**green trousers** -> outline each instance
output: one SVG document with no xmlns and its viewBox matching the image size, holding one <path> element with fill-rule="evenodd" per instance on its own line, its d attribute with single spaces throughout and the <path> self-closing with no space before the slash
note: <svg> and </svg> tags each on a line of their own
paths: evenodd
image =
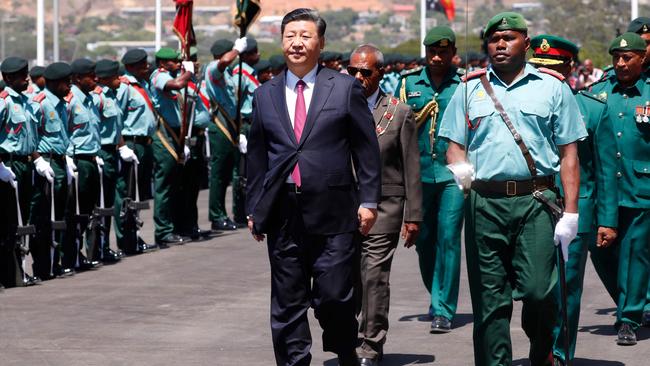
<svg viewBox="0 0 650 366">
<path fill-rule="evenodd" d="M 60 231 L 53 233 L 51 222 L 51 208 L 50 183 L 40 175 L 34 173 L 34 188 L 31 205 L 30 222 L 36 226 L 37 233 L 32 243 L 33 270 L 35 276 L 45 279 L 55 272 L 55 268 L 60 266 L 60 261 L 64 254 L 62 246 L 64 233 Z M 65 161 L 64 157 L 53 159 L 44 154 L 43 158 L 48 161 L 54 172 L 54 201 L 55 209 L 54 213 L 56 222 L 65 220 L 66 204 L 68 193 L 67 177 Z"/>
<path fill-rule="evenodd" d="M 619 293 L 617 305 L 617 325 L 628 322 L 635 330 L 642 324 L 642 314 L 646 305 L 646 300 L 650 275 L 650 209 L 642 209 L 619 207 L 619 229 L 617 242 L 619 247 L 620 253 L 618 265 L 618 289 Z"/>
<path fill-rule="evenodd" d="M 114 228 L 118 249 L 128 251 L 133 248 L 126 248 L 124 243 L 123 224 L 120 214 L 123 201 L 125 197 L 129 196 L 133 199 L 136 199 L 134 186 L 129 192 L 129 183 L 132 178 L 132 174 L 133 164 L 122 161 L 120 161 L 119 167 L 119 171 L 116 182 L 116 191 L 114 204 L 115 214 L 115 223 Z M 138 168 L 138 189 L 141 202 L 152 198 L 151 186 L 153 163 L 153 149 L 151 144 L 143 143 L 136 143 L 128 139 L 125 144 L 134 151 L 139 161 Z"/>
<path fill-rule="evenodd" d="M 18 241 L 28 239 L 25 237 L 16 237 L 16 229 L 18 222 L 16 199 L 14 188 L 10 184 L 0 181 L 0 200 L 2 203 L 2 208 L 0 211 L 0 283 L 5 287 L 14 287 L 23 285 L 23 278 L 22 257 Z M 13 160 L 15 161 L 3 161 L 6 166 L 11 168 L 16 176 L 16 180 L 19 192 L 19 202 L 24 226 L 29 223 L 30 205 L 32 190 L 32 180 L 33 164 L 30 162 Z"/>
<path fill-rule="evenodd" d="M 613 244 L 605 248 L 598 248 L 594 239 L 594 242 L 590 243 L 590 257 L 595 270 L 599 278 L 603 284 L 607 292 L 612 299 L 614 305 L 617 303 L 619 294 L 618 287 L 618 266 L 620 254 L 619 246 L 617 244 Z"/>
<path fill-rule="evenodd" d="M 99 151 L 98 156 L 102 158 L 104 162 L 104 165 L 102 171 L 102 178 L 104 202 L 104 207 L 107 208 L 114 207 L 116 196 L 116 188 L 119 169 L 121 162 L 117 151 L 114 146 L 103 146 L 101 150 Z M 107 216 L 104 219 L 105 232 L 102 250 L 105 251 L 110 248 L 110 231 L 112 218 Z"/>
<path fill-rule="evenodd" d="M 165 147 L 157 134 L 153 139 L 154 171 L 154 186 L 155 190 L 154 199 L 154 212 L 155 240 L 158 241 L 175 232 L 174 219 L 174 210 L 178 205 L 177 200 L 179 200 L 180 168 L 182 167 Z M 174 140 L 170 138 L 166 140 L 174 150 L 179 151 Z"/>
<path fill-rule="evenodd" d="M 551 215 L 545 207 L 531 196 L 509 197 L 487 197 L 472 191 L 465 207 L 466 252 L 468 275 L 474 318 L 473 334 L 475 365 L 482 366 L 512 365 L 512 351 L 510 333 L 510 323 L 513 307 L 513 299 L 523 301 L 522 326 L 530 341 L 529 358 L 532 366 L 550 365 L 553 342 L 553 329 L 557 313 L 552 291 L 557 282 L 556 261 L 556 248 L 553 241 L 554 228 Z M 543 193 L 550 199 L 555 199 L 555 194 L 548 190 Z"/>
<path fill-rule="evenodd" d="M 210 150 L 211 154 L 210 161 L 209 211 L 209 220 L 213 222 L 228 218 L 225 206 L 225 196 L 228 185 L 233 181 L 233 186 L 240 180 L 235 170 L 239 162 L 239 151 L 224 135 L 221 131 L 210 129 L 208 136 L 210 140 Z M 240 200 L 236 199 L 235 189 L 233 189 L 233 213 L 240 210 L 237 205 Z"/>
<path fill-rule="evenodd" d="M 180 169 L 182 178 L 179 185 L 179 193 L 180 199 L 176 201 L 178 205 L 175 211 L 175 227 L 178 233 L 188 233 L 198 226 L 198 211 L 197 202 L 202 180 L 205 173 L 205 159 L 203 151 L 205 147 L 205 135 L 194 136 L 196 143 L 191 148 L 190 158 Z"/>
<path fill-rule="evenodd" d="M 460 236 L 462 228 L 464 198 L 454 181 L 434 184 L 423 183 L 423 199 L 422 203 L 423 215 L 423 220 L 420 227 L 420 233 L 416 242 L 416 248 L 419 259 L 420 272 L 425 286 L 431 295 L 431 308 L 434 316 L 443 316 L 451 320 L 455 316 L 457 305 L 460 274 L 460 253 L 461 249 Z"/>
</svg>

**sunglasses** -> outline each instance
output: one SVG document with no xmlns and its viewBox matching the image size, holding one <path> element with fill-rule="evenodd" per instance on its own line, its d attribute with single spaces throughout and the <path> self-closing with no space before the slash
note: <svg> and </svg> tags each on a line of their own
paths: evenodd
<svg viewBox="0 0 650 366">
<path fill-rule="evenodd" d="M 361 73 L 362 76 L 368 78 L 366 77 L 370 77 L 373 73 L 374 71 L 372 70 L 360 68 L 357 68 L 349 66 L 348 65 L 347 70 L 349 75 L 354 76 L 358 73 Z"/>
</svg>

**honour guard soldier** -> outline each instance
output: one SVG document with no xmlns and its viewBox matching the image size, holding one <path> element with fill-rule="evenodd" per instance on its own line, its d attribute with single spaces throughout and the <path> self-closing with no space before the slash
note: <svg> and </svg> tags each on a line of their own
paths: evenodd
<svg viewBox="0 0 650 366">
<path fill-rule="evenodd" d="M 227 215 L 225 204 L 225 196 L 227 188 L 233 177 L 233 171 L 238 160 L 238 143 L 236 113 L 236 85 L 228 67 L 247 47 L 247 39 L 243 37 L 233 42 L 223 39 L 215 41 L 211 48 L 214 60 L 207 65 L 205 73 L 206 92 L 211 104 L 212 118 L 214 123 L 210 124 L 208 136 L 211 150 L 210 156 L 209 218 L 212 223 L 212 230 L 236 230 L 236 225 Z M 238 201 L 233 199 L 233 212 Z"/>
<path fill-rule="evenodd" d="M 642 322 L 650 276 L 648 242 L 650 235 L 650 200 L 645 192 L 650 192 L 650 91 L 650 81 L 644 72 L 646 44 L 639 34 L 628 32 L 616 38 L 609 47 L 615 74 L 594 84 L 591 91 L 595 96 L 607 102 L 610 118 L 613 124 L 617 148 L 616 157 L 617 167 L 619 219 L 618 224 L 618 239 L 606 242 L 603 246 L 616 246 L 616 255 L 608 255 L 601 265 L 604 269 L 617 268 L 617 273 L 609 272 L 604 282 L 609 285 L 608 291 L 616 296 L 618 338 L 616 342 L 620 345 L 636 345 L 636 331 Z M 614 277 L 617 285 L 616 290 L 611 288 Z"/>
<path fill-rule="evenodd" d="M 455 35 L 451 29 L 443 25 L 430 30 L 424 41 L 428 63 L 426 67 L 410 70 L 404 74 L 396 90 L 401 101 L 407 104 L 414 110 L 418 131 L 418 141 L 423 189 L 422 199 L 423 221 L 420 234 L 416 242 L 422 279 L 427 290 L 431 295 L 429 314 L 433 317 L 430 333 L 445 333 L 451 331 L 451 321 L 456 312 L 460 274 L 460 232 L 462 228 L 463 212 L 463 196 L 454 182 L 453 176 L 446 166 L 445 155 L 447 148 L 447 141 L 438 138 L 439 124 L 450 100 L 461 80 L 462 71 L 452 66 L 451 61 L 456 52 Z"/>
<path fill-rule="evenodd" d="M 180 180 L 180 169 L 179 165 L 184 164 L 189 156 L 189 148 L 185 146 L 179 146 L 180 140 L 181 124 L 183 120 L 184 106 L 184 96 L 182 91 L 191 79 L 192 73 L 188 71 L 184 71 L 178 75 L 180 68 L 179 53 L 172 48 L 162 47 L 155 55 L 157 68 L 150 76 L 151 82 L 150 89 L 158 120 L 157 128 L 153 143 L 154 157 L 154 180 L 155 184 L 154 207 L 155 239 L 158 246 L 164 248 L 170 245 L 186 243 L 189 239 L 185 239 L 174 233 L 178 230 L 174 226 L 174 210 L 177 204 Z"/>
<path fill-rule="evenodd" d="M 286 67 L 286 63 L 283 56 L 281 55 L 274 55 L 269 58 L 270 65 L 271 63 L 272 72 L 273 76 L 276 76 L 282 72 L 283 72 Z"/>
<path fill-rule="evenodd" d="M 569 87 L 557 72 L 544 69 L 538 70 L 526 63 L 526 53 L 530 46 L 526 22 L 519 13 L 505 12 L 490 19 L 485 29 L 490 66 L 467 76 L 465 84 L 457 89 L 442 120 L 440 136 L 450 141 L 446 159 L 457 183 L 468 195 L 465 208 L 465 237 L 468 274 L 474 318 L 474 356 L 476 365 L 512 365 L 510 322 L 514 300 L 523 300 L 522 326 L 530 341 L 529 357 L 531 365 L 552 365 L 553 329 L 557 314 L 553 290 L 557 280 L 556 244 L 567 250 L 578 229 L 579 166 L 576 142 L 588 136 L 574 97 Z M 557 198 L 554 188 L 556 173 L 561 175 L 566 208 L 563 215 L 553 201 Z M 553 213 L 560 219 L 554 230 Z"/>
<path fill-rule="evenodd" d="M 116 198 L 114 203 L 116 224 L 114 227 L 118 248 L 128 255 L 149 251 L 157 247 L 152 244 L 147 244 L 140 238 L 134 238 L 138 243 L 128 243 L 124 236 L 123 220 L 120 215 L 124 199 L 129 195 L 129 183 L 132 179 L 131 172 L 138 175 L 138 185 L 137 189 L 140 197 L 135 197 L 135 188 L 131 193 L 131 199 L 147 200 L 151 198 L 151 186 L 153 163 L 152 139 L 156 128 L 155 110 L 149 92 L 149 64 L 147 60 L 147 53 L 141 49 L 133 49 L 126 52 L 122 58 L 125 69 L 124 73 L 120 78 L 121 82 L 128 87 L 122 98 L 118 98 L 123 115 L 122 137 L 126 146 L 134 152 L 137 157 L 130 163 L 122 164 L 116 183 Z M 137 162 L 137 172 L 130 169 Z"/>
<path fill-rule="evenodd" d="M 644 66 L 644 70 L 647 71 L 650 66 L 650 17 L 639 17 L 630 22 L 626 32 L 631 32 L 639 34 L 646 43 L 646 50 Z"/>
<path fill-rule="evenodd" d="M 39 278 L 28 276 L 23 277 L 22 258 L 27 254 L 18 241 L 25 238 L 16 237 L 19 212 L 23 223 L 28 223 L 32 188 L 32 159 L 35 155 L 37 132 L 32 110 L 27 96 L 22 93 L 28 88 L 28 65 L 26 60 L 18 57 L 9 57 L 2 61 L 0 68 L 6 86 L 0 95 L 0 195 L 3 205 L 0 215 L 0 283 L 5 287 L 29 285 L 36 283 Z M 38 243 L 31 243 L 32 255 L 35 260 L 33 267 L 36 276 L 49 273 L 49 261 L 41 262 L 42 256 L 33 254 L 41 252 L 37 249 Z M 36 162 L 39 173 L 51 178 L 54 173 L 42 157 Z M 47 271 L 40 271 L 43 266 Z M 17 205 L 21 206 L 19 211 Z"/>
<path fill-rule="evenodd" d="M 100 120 L 99 112 L 93 101 L 92 92 L 96 87 L 95 63 L 89 59 L 81 58 L 71 62 L 72 74 L 71 99 L 69 107 L 70 111 L 68 130 L 70 141 L 66 153 L 67 164 L 76 175 L 74 185 L 74 194 L 69 199 L 69 211 L 76 211 L 77 205 L 79 209 L 75 222 L 67 227 L 68 233 L 74 233 L 72 239 L 65 244 L 75 245 L 80 259 L 69 257 L 65 258 L 66 267 L 76 262 L 81 270 L 92 269 L 99 267 L 101 257 L 98 244 L 90 234 L 86 232 L 86 259 L 81 254 L 81 247 L 83 246 L 82 233 L 86 231 L 85 215 L 90 216 L 99 201 L 99 175 L 98 166 L 104 166 L 103 159 L 98 155 L 101 149 Z M 84 220 L 78 215 L 84 215 Z M 68 262 L 73 258 L 75 262 Z"/>
<path fill-rule="evenodd" d="M 45 68 L 41 66 L 35 66 L 29 70 L 30 83 L 27 89 L 24 93 L 31 97 L 35 96 L 42 91 L 45 86 L 45 79 L 43 75 Z"/>
<path fill-rule="evenodd" d="M 331 69 L 337 72 L 341 70 L 342 55 L 340 52 L 330 51 L 325 51 L 321 53 L 321 66 L 327 68 Z"/>
<path fill-rule="evenodd" d="M 37 141 L 37 153 L 44 161 L 48 162 L 54 174 L 51 180 L 48 173 L 36 175 L 34 185 L 35 189 L 32 200 L 32 217 L 30 221 L 36 225 L 37 233 L 36 239 L 44 253 L 45 259 L 38 259 L 53 265 L 47 272 L 57 276 L 67 276 L 74 275 L 74 259 L 65 258 L 76 258 L 76 248 L 70 245 L 62 246 L 67 241 L 73 241 L 75 238 L 67 238 L 68 234 L 60 231 L 53 235 L 52 220 L 63 221 L 65 217 L 68 193 L 68 187 L 72 179 L 72 169 L 67 165 L 66 152 L 69 145 L 68 124 L 70 112 L 67 104 L 70 100 L 71 68 L 67 63 L 55 62 L 46 67 L 43 74 L 45 81 L 45 86 L 42 91 L 33 98 L 32 107 L 38 128 Z M 35 162 L 37 172 L 48 170 L 39 167 L 42 163 Z M 48 243 L 55 251 L 49 251 L 43 243 Z M 50 217 L 53 210 L 55 218 Z M 54 203 L 54 211 L 50 206 Z"/>
<path fill-rule="evenodd" d="M 260 60 L 255 66 L 254 68 L 256 73 L 257 78 L 261 84 L 265 83 L 273 78 L 272 67 L 271 63 L 269 61 L 265 60 Z"/>
<path fill-rule="evenodd" d="M 616 236 L 618 206 L 616 193 L 616 162 L 614 157 L 617 150 L 612 123 L 609 117 L 606 103 L 587 92 L 573 90 L 589 134 L 588 138 L 578 142 L 578 150 L 580 166 L 580 196 L 578 204 L 580 217 L 577 236 L 570 247 L 568 260 L 566 264 L 567 309 L 560 309 L 567 312 L 570 354 L 565 355 L 562 317 L 558 317 L 554 332 L 555 336 L 554 355 L 562 365 L 574 358 L 580 311 L 580 304 L 588 250 L 592 252 L 592 259 L 600 254 L 596 244 L 606 240 L 614 240 Z M 578 56 L 578 47 L 566 39 L 552 35 L 540 35 L 531 39 L 531 47 L 534 51 L 534 57 L 529 59 L 529 63 L 541 67 L 546 67 L 562 74 L 565 79 L 570 75 L 573 61 Z M 556 291 L 556 299 L 560 299 L 559 282 Z"/>
</svg>

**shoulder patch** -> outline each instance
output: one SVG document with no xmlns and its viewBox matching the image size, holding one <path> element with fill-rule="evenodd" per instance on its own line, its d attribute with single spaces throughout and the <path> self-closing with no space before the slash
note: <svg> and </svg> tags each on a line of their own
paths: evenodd
<svg viewBox="0 0 650 366">
<path fill-rule="evenodd" d="M 405 70 L 400 73 L 401 76 L 403 77 L 421 72 L 421 71 L 423 68 L 423 66 L 419 66 L 417 67 L 409 70 Z"/>
<path fill-rule="evenodd" d="M 466 81 L 471 80 L 479 77 L 486 74 L 487 73 L 487 69 L 480 69 L 469 73 L 464 76 L 463 75 L 462 81 L 464 82 L 468 82 Z"/>
<path fill-rule="evenodd" d="M 9 94 L 6 90 L 2 90 L 2 92 L 0 92 L 0 98 L 5 99 L 9 96 Z"/>
<path fill-rule="evenodd" d="M 45 93 L 44 92 L 40 92 L 40 93 L 33 97 L 32 99 L 34 102 L 41 103 L 46 97 Z"/>
<path fill-rule="evenodd" d="M 554 70 L 548 68 L 542 67 L 538 67 L 540 68 L 536 69 L 543 73 L 548 74 L 555 77 L 556 78 L 561 81 L 565 81 L 565 77 L 560 73 Z"/>
<path fill-rule="evenodd" d="M 578 92 L 578 94 L 585 97 L 601 103 L 606 104 L 606 94 L 604 95 L 604 99 L 603 99 L 598 95 L 593 94 L 588 92 L 584 90 L 582 90 Z"/>
</svg>

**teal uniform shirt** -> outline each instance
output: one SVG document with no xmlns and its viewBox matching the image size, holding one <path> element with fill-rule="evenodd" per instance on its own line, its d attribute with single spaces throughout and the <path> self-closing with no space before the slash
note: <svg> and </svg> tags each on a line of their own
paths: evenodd
<svg viewBox="0 0 650 366">
<path fill-rule="evenodd" d="M 168 124 L 170 128 L 180 128 L 181 126 L 182 119 L 179 101 L 180 92 L 175 90 L 169 91 L 165 91 L 165 85 L 170 81 L 174 79 L 168 71 L 162 68 L 159 68 L 152 73 L 151 78 L 150 90 L 154 107 L 161 118 Z"/>
<path fill-rule="evenodd" d="M 526 63 L 523 75 L 508 86 L 503 83 L 491 68 L 487 68 L 487 76 L 498 100 L 500 101 L 531 153 L 539 176 L 550 176 L 559 172 L 559 152 L 558 145 L 565 145 L 587 137 L 587 132 L 574 96 L 568 85 L 555 77 L 538 70 Z M 477 180 L 524 180 L 532 178 L 524 158 L 512 135 L 496 110 L 491 99 L 483 88 L 479 78 L 475 77 L 470 79 L 464 86 L 457 89 L 448 106 L 440 126 L 440 136 L 462 145 L 468 145 L 467 151 L 469 162 L 474 166 Z M 468 89 L 469 122 L 473 127 L 469 129 L 465 114 L 465 85 Z"/>
<path fill-rule="evenodd" d="M 253 94 L 254 92 L 260 84 L 255 75 L 255 71 L 253 67 L 244 62 L 242 64 L 243 68 L 241 90 L 241 116 L 245 119 L 250 119 L 252 116 L 252 112 Z M 233 68 L 232 77 L 230 80 L 233 84 L 235 92 L 236 91 L 239 83 L 239 67 L 238 65 Z"/>
<path fill-rule="evenodd" d="M 101 149 L 100 124 L 100 119 L 99 112 L 93 101 L 93 95 L 84 93 L 77 85 L 71 85 L 72 96 L 70 104 L 70 118 L 68 126 L 68 130 L 70 138 L 70 143 L 66 153 L 70 156 L 80 154 L 95 154 Z"/>
<path fill-rule="evenodd" d="M 38 134 L 37 151 L 41 154 L 49 154 L 64 155 L 70 143 L 67 127 L 70 113 L 68 101 L 60 98 L 53 94 L 49 89 L 45 88 L 44 91 L 35 96 L 32 100 L 32 106 L 38 127 Z"/>
<path fill-rule="evenodd" d="M 24 94 L 30 98 L 30 99 L 42 92 L 42 89 L 38 87 L 39 86 L 34 83 L 30 83 L 28 87 L 23 93 Z"/>
<path fill-rule="evenodd" d="M 386 73 L 380 82 L 380 87 L 384 93 L 391 95 L 395 95 L 396 90 L 400 80 L 400 75 L 396 72 L 389 72 L 391 73 Z"/>
<path fill-rule="evenodd" d="M 94 103 L 100 115 L 100 129 L 101 145 L 117 145 L 121 138 L 121 133 L 123 126 L 123 112 L 117 95 L 124 94 L 124 89 L 128 89 L 125 84 L 121 84 L 119 90 L 113 90 L 106 86 L 99 86 L 93 91 L 92 95 Z M 123 91 L 120 93 L 120 88 Z"/>
<path fill-rule="evenodd" d="M 35 151 L 37 140 L 36 122 L 33 113 L 32 107 L 27 96 L 21 93 L 18 93 L 8 86 L 0 94 L 0 152 L 5 153 L 10 153 L 18 155 L 28 155 Z"/>
<path fill-rule="evenodd" d="M 222 107 L 232 120 L 234 119 L 236 114 L 236 91 L 235 93 L 236 84 L 231 80 L 232 76 L 228 68 L 222 72 L 220 72 L 217 66 L 219 61 L 215 60 L 208 64 L 205 71 L 205 89 L 208 97 L 212 103 L 217 104 Z"/>
<path fill-rule="evenodd" d="M 619 193 L 618 204 L 623 207 L 649 209 L 650 205 L 650 80 L 644 76 L 637 81 L 632 87 L 625 89 L 620 86 L 615 74 L 599 82 L 592 85 L 591 93 L 598 98 L 607 102 L 610 118 L 613 124 L 617 149 L 615 156 L 617 163 L 617 175 Z"/>
<path fill-rule="evenodd" d="M 420 154 L 421 178 L 424 183 L 439 183 L 453 180 L 453 176 L 446 166 L 446 153 L 449 142 L 439 138 L 440 124 L 450 101 L 461 81 L 462 71 L 452 67 L 441 85 L 437 86 L 430 80 L 428 68 L 425 68 L 405 72 L 397 87 L 396 92 L 400 99 L 412 108 L 416 114 L 416 121 L 418 128 L 418 142 Z M 437 112 L 435 112 L 435 103 L 431 104 L 434 99 L 437 104 Z M 436 113 L 435 122 L 431 117 L 432 113 Z M 432 109 L 429 113 L 425 109 Z"/>
<path fill-rule="evenodd" d="M 193 121 L 194 127 L 192 128 L 203 129 L 208 127 L 211 120 L 210 108 L 209 101 L 205 93 L 205 81 L 202 81 L 198 89 L 198 91 L 195 82 L 190 83 L 188 89 L 188 93 L 195 98 L 194 123 Z"/>
<path fill-rule="evenodd" d="M 147 81 L 138 79 L 127 71 L 121 78 L 122 83 L 127 87 L 122 94 L 118 94 L 118 99 L 121 103 L 121 107 L 125 112 L 123 119 L 123 125 L 122 134 L 126 136 L 147 136 L 151 137 L 155 133 L 156 121 L 148 85 Z"/>
</svg>

